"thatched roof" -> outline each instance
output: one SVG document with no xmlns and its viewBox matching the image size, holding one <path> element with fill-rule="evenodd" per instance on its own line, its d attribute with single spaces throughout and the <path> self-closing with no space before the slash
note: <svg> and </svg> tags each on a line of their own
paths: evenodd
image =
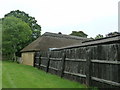
<svg viewBox="0 0 120 90">
<path fill-rule="evenodd" d="M 36 51 L 46 51 L 50 48 L 59 48 L 68 46 L 73 45 L 78 43 L 82 43 L 82 42 L 90 39 L 86 38 L 80 37 L 69 35 L 59 34 L 47 32 L 45 33 L 40 37 L 38 38 L 30 44 L 21 50 L 21 52 Z"/>
<path fill-rule="evenodd" d="M 83 41 L 82 43 L 78 43 L 73 45 L 68 46 L 59 48 L 60 49 L 56 49 L 54 50 L 59 50 L 68 49 L 81 47 L 90 46 L 96 45 L 107 44 L 120 43 L 120 35 L 114 35 L 116 36 L 112 36 L 98 39 L 94 40 Z"/>
</svg>

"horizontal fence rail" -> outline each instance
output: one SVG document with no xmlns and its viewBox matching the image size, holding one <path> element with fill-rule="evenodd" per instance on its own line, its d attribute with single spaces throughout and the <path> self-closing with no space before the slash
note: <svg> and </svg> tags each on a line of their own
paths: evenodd
<svg viewBox="0 0 120 90">
<path fill-rule="evenodd" d="M 86 78 L 86 75 L 85 75 L 78 73 L 73 73 L 65 71 L 63 72 L 66 74 L 68 74 L 77 76 L 81 77 Z"/>
<path fill-rule="evenodd" d="M 115 82 L 107 80 L 94 77 L 92 77 L 92 79 L 98 81 L 102 83 L 110 84 L 111 85 L 120 87 L 120 83 Z"/>
<path fill-rule="evenodd" d="M 92 63 L 97 63 L 110 64 L 116 64 L 120 65 L 120 61 L 111 61 L 99 60 L 91 60 Z"/>
</svg>

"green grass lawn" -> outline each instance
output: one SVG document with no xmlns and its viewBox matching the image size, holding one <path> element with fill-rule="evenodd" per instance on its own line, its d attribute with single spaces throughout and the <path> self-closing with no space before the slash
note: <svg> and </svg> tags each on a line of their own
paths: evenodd
<svg viewBox="0 0 120 90">
<path fill-rule="evenodd" d="M 61 78 L 55 75 L 53 75 L 49 73 L 47 73 L 31 66 L 24 65 L 20 64 L 18 64 L 14 62 L 3 61 L 2 66 L 3 64 L 2 70 L 3 74 L 2 72 L 2 88 L 86 88 L 86 86 L 84 85 L 82 85 L 76 82 L 70 81 L 66 79 Z"/>
</svg>

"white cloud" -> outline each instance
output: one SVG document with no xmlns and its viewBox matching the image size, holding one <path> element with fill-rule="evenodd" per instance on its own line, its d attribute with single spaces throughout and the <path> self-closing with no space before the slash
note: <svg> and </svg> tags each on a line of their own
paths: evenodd
<svg viewBox="0 0 120 90">
<path fill-rule="evenodd" d="M 3 15 L 13 10 L 19 9 L 20 10 L 24 11 L 30 15 L 35 17 L 40 25 L 43 27 L 43 31 L 46 31 L 50 29 L 54 31 L 56 30 L 57 32 L 58 28 L 59 28 L 63 29 L 63 28 L 61 27 L 68 26 L 72 26 L 88 24 L 88 23 L 93 22 L 97 19 L 101 19 L 105 17 L 116 16 L 117 18 L 117 12 L 118 4 L 117 4 L 119 0 L 1 0 L 0 11 L 0 17 L 1 17 L 5 16 Z M 67 31 L 64 30 L 67 28 L 64 28 L 62 31 L 66 33 Z M 97 22 L 98 24 L 98 25 L 102 23 Z M 90 25 L 86 25 L 84 26 L 88 26 Z M 86 27 L 86 29 L 90 29 L 88 28 Z M 98 28 L 100 28 L 99 25 Z M 70 32 L 69 29 L 68 32 Z M 105 21 L 104 19 L 103 22 Z M 93 24 L 95 24 L 94 22 Z M 117 20 L 116 21 L 117 23 Z"/>
</svg>

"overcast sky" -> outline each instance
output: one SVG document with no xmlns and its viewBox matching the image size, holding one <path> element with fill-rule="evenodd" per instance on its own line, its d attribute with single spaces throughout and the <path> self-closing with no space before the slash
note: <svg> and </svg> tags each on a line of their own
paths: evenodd
<svg viewBox="0 0 120 90">
<path fill-rule="evenodd" d="M 64 34 L 69 34 L 73 31 L 84 31 L 90 37 L 94 37 L 98 34 L 102 34 L 104 35 L 110 32 L 118 31 L 118 1 L 120 1 L 120 0 L 0 0 L 0 18 L 5 17 L 3 16 L 13 10 L 19 10 L 23 11 L 27 13 L 31 16 L 35 17 L 35 18 L 38 22 L 39 26 L 40 24 L 42 28 L 42 34 L 45 32 L 51 32 L 56 33 L 61 32 Z"/>
</svg>

